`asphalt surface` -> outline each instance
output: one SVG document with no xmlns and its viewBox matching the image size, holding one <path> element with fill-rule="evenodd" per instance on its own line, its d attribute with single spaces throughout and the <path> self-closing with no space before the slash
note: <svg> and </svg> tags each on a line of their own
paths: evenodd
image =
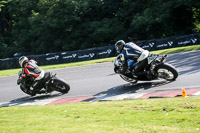
<svg viewBox="0 0 200 133">
<path fill-rule="evenodd" d="M 124 81 L 116 74 L 114 74 L 113 67 L 113 63 L 109 62 L 77 67 L 60 69 L 50 71 L 54 73 L 57 73 L 57 77 L 66 80 L 70 84 L 71 88 L 68 94 L 63 95 L 59 95 L 59 94 L 55 92 L 49 96 L 46 97 L 37 95 L 34 99 L 40 99 L 44 97 L 47 98 L 55 98 L 57 99 L 71 97 L 96 96 L 101 96 L 105 95 L 110 96 L 126 94 L 132 94 L 140 92 L 150 92 L 153 90 L 167 90 L 187 88 L 191 88 L 200 87 L 200 51 L 193 52 L 189 52 L 169 55 L 167 59 L 167 63 L 171 64 L 176 67 L 179 73 L 179 76 L 175 82 L 169 82 L 162 80 L 149 81 L 143 82 L 145 81 L 140 81 L 136 84 L 131 84 Z M 0 103 L 18 100 L 29 97 L 29 96 L 24 93 L 20 90 L 19 86 L 16 85 L 17 75 L 13 75 L 15 76 L 0 77 Z"/>
</svg>

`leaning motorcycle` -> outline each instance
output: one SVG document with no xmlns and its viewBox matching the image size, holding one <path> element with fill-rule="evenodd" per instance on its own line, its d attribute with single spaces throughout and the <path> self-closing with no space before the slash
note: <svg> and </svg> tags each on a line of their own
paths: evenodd
<svg viewBox="0 0 200 133">
<path fill-rule="evenodd" d="M 41 79 L 41 81 L 39 85 L 40 86 L 36 88 L 38 89 L 33 88 L 31 89 L 32 86 L 34 82 L 34 78 L 30 76 L 26 76 L 28 77 L 22 79 L 22 73 L 20 70 L 18 74 L 19 77 L 17 81 L 17 84 L 20 85 L 20 89 L 25 93 L 29 95 L 34 96 L 37 94 L 46 94 L 50 93 L 54 91 L 56 91 L 60 92 L 64 94 L 64 93 L 68 93 L 69 89 L 70 91 L 70 86 L 62 79 L 57 78 L 55 73 L 54 75 L 50 72 L 46 72 L 44 75 L 43 79 Z"/>
<path fill-rule="evenodd" d="M 124 70 L 122 62 L 120 59 L 121 59 L 121 54 L 119 54 L 116 58 L 114 62 L 114 71 L 118 74 L 119 74 L 122 79 L 128 82 L 135 83 L 136 83 L 140 80 L 141 81 L 147 81 L 160 79 L 164 79 L 168 81 L 175 81 L 178 76 L 178 73 L 174 66 L 173 66 L 169 64 L 165 63 L 167 56 L 168 55 L 150 54 L 148 55 L 147 60 L 147 64 L 145 68 L 143 69 L 150 75 L 145 76 L 141 76 L 141 77 L 133 75 L 131 71 L 129 70 L 126 71 L 126 73 L 122 73 L 123 69 Z M 148 78 L 149 77 L 151 78 Z"/>
</svg>

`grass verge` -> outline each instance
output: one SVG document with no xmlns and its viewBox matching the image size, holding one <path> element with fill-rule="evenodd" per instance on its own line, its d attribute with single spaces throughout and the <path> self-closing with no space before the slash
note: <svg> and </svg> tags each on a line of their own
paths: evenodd
<svg viewBox="0 0 200 133">
<path fill-rule="evenodd" d="M 115 58 L 116 57 L 113 57 L 109 58 L 101 59 L 86 61 L 72 63 L 60 64 L 53 65 L 41 66 L 39 67 L 44 70 L 57 69 L 69 67 L 79 66 L 92 64 L 106 62 L 110 62 L 114 60 Z M 200 45 L 194 45 L 192 46 L 182 47 L 167 49 L 163 50 L 153 51 L 152 52 L 160 54 L 167 54 L 178 53 L 182 52 L 191 51 L 200 50 Z M 5 76 L 16 75 L 20 69 L 10 69 L 6 70 L 0 70 L 0 77 Z"/>
<path fill-rule="evenodd" d="M 182 98 L 177 98 L 149 99 L 126 100 L 124 101 L 98 102 L 86 102 L 69 104 L 59 105 L 31 106 L 26 106 L 8 107 L 0 108 L 0 127 L 1 133 L 18 133 L 16 132 L 25 133 L 41 133 L 63 133 L 67 132 L 84 133 L 93 133 L 97 132 L 106 133 L 110 132 L 127 133 L 132 132 L 136 133 L 143 132 L 147 132 L 151 133 L 157 132 L 180 133 L 191 133 L 200 132 L 200 97 L 192 97 Z"/>
</svg>

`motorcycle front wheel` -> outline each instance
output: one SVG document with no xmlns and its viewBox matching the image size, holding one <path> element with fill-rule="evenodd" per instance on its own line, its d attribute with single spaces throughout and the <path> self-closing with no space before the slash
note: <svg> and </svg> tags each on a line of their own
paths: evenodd
<svg viewBox="0 0 200 133">
<path fill-rule="evenodd" d="M 160 78 L 170 81 L 175 81 L 178 76 L 178 72 L 177 71 L 172 65 L 168 64 L 164 63 L 166 64 L 158 64 L 160 65 L 156 66 L 155 71 L 157 74 L 158 78 Z"/>
<path fill-rule="evenodd" d="M 70 89 L 70 85 L 65 82 L 65 81 L 61 79 L 55 78 L 53 81 L 53 88 L 57 91 L 63 93 L 68 93 L 68 92 Z"/>
<path fill-rule="evenodd" d="M 31 91 L 30 92 L 30 87 L 28 87 L 28 89 L 21 85 L 20 84 L 20 89 L 25 93 L 31 96 L 35 96 L 37 94 L 35 93 Z"/>
<path fill-rule="evenodd" d="M 137 83 L 139 81 L 134 79 L 133 79 L 126 76 L 120 74 L 120 77 L 124 80 L 131 83 Z"/>
</svg>

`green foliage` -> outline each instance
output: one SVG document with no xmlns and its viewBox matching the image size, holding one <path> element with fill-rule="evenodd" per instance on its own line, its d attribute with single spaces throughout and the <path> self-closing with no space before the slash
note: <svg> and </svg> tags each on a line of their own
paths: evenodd
<svg viewBox="0 0 200 133">
<path fill-rule="evenodd" d="M 143 0 L 75 0 L 5 0 L 0 2 L 0 58 L 12 57 L 14 53 L 18 52 L 24 55 L 37 54 L 41 54 L 51 52 L 67 51 L 83 49 L 94 47 L 103 46 L 110 44 L 117 40 L 122 39 L 126 41 L 134 41 L 166 37 L 170 36 L 188 34 L 200 31 L 200 9 L 199 11 L 200 1 L 196 0 L 180 0 L 176 1 L 172 0 L 167 1 L 163 0 L 151 1 Z"/>
<path fill-rule="evenodd" d="M 200 32 L 200 8 L 193 7 L 192 9 L 194 14 L 193 15 L 193 19 L 195 20 L 194 23 L 195 27 L 194 31 L 199 32 Z"/>
<path fill-rule="evenodd" d="M 7 1 L 0 1 L 0 14 L 2 10 L 2 9 L 5 5 L 6 3 L 7 5 Z"/>
</svg>

